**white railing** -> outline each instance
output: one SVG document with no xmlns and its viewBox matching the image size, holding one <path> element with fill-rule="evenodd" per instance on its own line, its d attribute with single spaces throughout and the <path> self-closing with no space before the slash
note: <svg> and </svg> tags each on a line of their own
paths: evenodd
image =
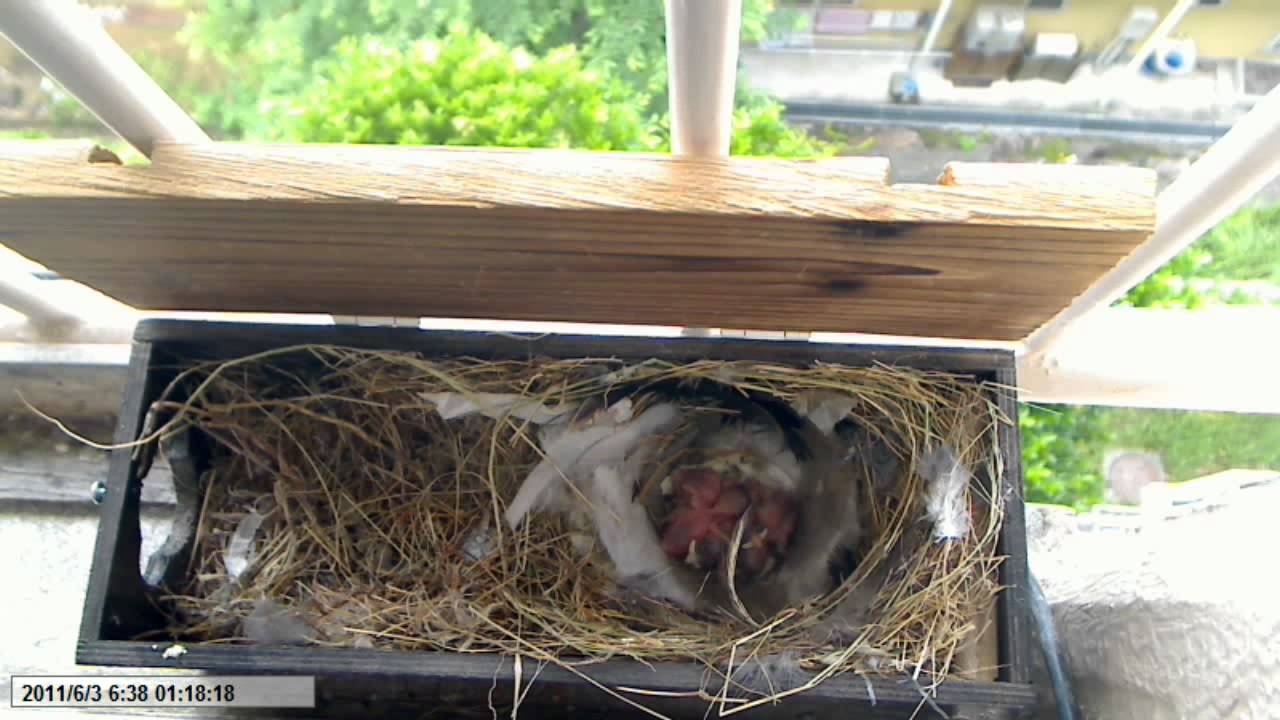
<svg viewBox="0 0 1280 720">
<path fill-rule="evenodd" d="M 187 142 L 206 142 L 210 139 L 199 127 L 109 35 L 97 17 L 72 0 L 5 0 L 0 17 L 0 34 L 7 38 L 35 64 L 109 128 L 148 157 L 153 144 L 160 141 Z"/>
<path fill-rule="evenodd" d="M 1222 375 L 1221 355 L 1208 350 L 1237 347 L 1248 352 L 1273 354 L 1258 344 L 1280 336 L 1279 313 L 1254 313 L 1250 322 L 1214 321 L 1214 349 L 1187 334 L 1188 322 L 1208 332 L 1209 315 L 1189 316 L 1178 325 L 1152 320 L 1153 315 L 1118 314 L 1103 308 L 1240 206 L 1263 184 L 1280 174 L 1280 92 L 1278 88 L 1257 104 L 1237 126 L 1159 197 L 1158 227 L 1152 238 L 1027 341 L 1019 363 L 1034 400 L 1280 411 L 1280 396 L 1261 391 L 1276 387 L 1270 367 L 1249 363 L 1228 382 L 1214 383 L 1213 374 Z M 47 0 L 9 0 L 0 14 L 0 32 L 106 124 L 145 154 L 156 141 L 204 142 L 208 137 L 100 27 L 72 3 Z M 729 130 L 725 108 L 732 106 L 739 0 L 668 0 L 673 128 L 678 148 L 688 154 L 717 155 L 727 151 Z M 128 327 L 138 315 L 86 294 L 57 295 L 21 268 L 0 271 L 0 302 L 23 316 L 18 322 L 0 319 L 0 342 L 42 342 L 53 336 L 61 342 L 126 342 Z M 825 338 L 874 343 L 895 343 L 913 339 L 857 335 Z M 1144 381 L 1144 367 L 1175 368 L 1156 383 Z M 1167 364 L 1170 355 L 1179 358 L 1178 365 Z M 1090 326 L 1103 328 L 1090 337 Z"/>
</svg>

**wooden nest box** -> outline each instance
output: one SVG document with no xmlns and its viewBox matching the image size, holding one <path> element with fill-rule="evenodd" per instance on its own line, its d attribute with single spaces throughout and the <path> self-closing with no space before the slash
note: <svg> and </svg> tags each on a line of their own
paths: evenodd
<svg viewBox="0 0 1280 720">
<path fill-rule="evenodd" d="M 736 329 L 793 337 L 814 333 L 861 333 L 897 336 L 896 346 L 742 339 L 562 337 L 519 338 L 395 328 L 148 321 L 139 327 L 116 441 L 137 440 L 150 407 L 183 357 L 229 358 L 306 342 L 417 352 L 424 356 L 661 358 L 668 361 L 743 360 L 785 364 L 884 365 L 967 373 L 994 386 L 1007 421 L 998 429 L 1006 483 L 1000 593 L 990 648 L 997 670 L 985 679 L 946 680 L 922 711 L 962 716 L 974 710 L 1016 713 L 1034 705 L 1013 352 L 1008 348 L 1048 321 L 1151 235 L 1154 225 L 1154 173 L 1130 168 L 954 163 L 935 184 L 890 184 L 888 161 L 862 158 L 798 161 L 762 159 L 688 160 L 661 156 L 530 150 L 212 144 L 157 147 L 149 166 L 124 166 L 60 145 L 0 145 L 0 242 L 63 275 L 143 310 L 327 314 L 344 317 L 458 318 Z M 113 451 L 77 657 L 84 664 L 187 667 L 224 672 L 303 672 L 332 678 L 325 700 L 375 691 L 421 703 L 483 699 L 496 682 L 511 697 L 512 663 L 478 655 L 189 644 L 181 658 L 165 658 L 139 634 L 164 628 L 139 571 L 140 460 L 124 448 Z M 807 692 L 747 714 L 791 717 L 849 711 L 852 703 L 883 717 L 908 717 L 923 705 L 919 691 L 904 681 L 837 677 Z M 611 661 L 591 671 L 600 683 L 646 688 L 665 714 L 702 715 L 706 704 L 680 693 L 697 686 L 700 667 Z M 567 704 L 584 712 L 619 705 L 567 670 L 549 667 L 528 700 Z"/>
</svg>

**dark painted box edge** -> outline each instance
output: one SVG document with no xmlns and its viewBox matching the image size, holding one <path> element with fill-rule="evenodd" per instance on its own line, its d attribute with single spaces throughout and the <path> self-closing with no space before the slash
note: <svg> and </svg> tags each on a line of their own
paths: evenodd
<svg viewBox="0 0 1280 720">
<path fill-rule="evenodd" d="M 946 683 L 939 691 L 939 702 L 948 705 L 984 704 L 1023 711 L 1035 701 L 1030 683 L 1031 638 L 1027 608 L 1027 566 L 1014 355 L 1007 350 L 900 346 L 831 345 L 797 341 L 761 341 L 736 339 L 494 335 L 485 333 L 335 326 L 276 326 L 236 323 L 148 320 L 138 324 L 115 438 L 116 444 L 128 444 L 138 437 L 150 399 L 159 391 L 151 372 L 156 347 L 187 343 L 207 347 L 209 343 L 280 347 L 295 344 L 328 343 L 515 357 L 527 354 L 531 343 L 547 354 L 605 342 L 620 356 L 706 357 L 724 359 L 757 356 L 780 361 L 821 358 L 875 362 L 990 374 L 998 387 L 1000 409 L 1014 422 L 999 429 L 1006 470 L 1006 520 L 1001 537 L 1001 581 L 1006 587 L 998 602 L 998 630 L 1001 671 L 998 683 Z M 495 681 L 504 679 L 500 659 L 490 659 L 483 669 L 456 664 L 457 658 L 443 656 L 424 663 L 419 654 L 378 652 L 366 659 L 350 655 L 317 663 L 317 648 L 237 648 L 229 655 L 224 648 L 193 648 L 178 662 L 163 659 L 151 642 L 106 640 L 105 623 L 135 626 L 153 623 L 157 611 L 144 601 L 146 594 L 138 567 L 141 535 L 139 521 L 141 487 L 131 449 L 123 448 L 112 452 L 77 649 L 77 663 L 145 667 L 185 667 L 228 672 L 252 670 L 279 674 L 307 666 L 345 676 L 376 675 L 424 679 L 449 675 L 460 682 L 474 681 L 476 671 Z M 870 701 L 872 688 L 860 683 L 824 683 L 806 703 Z M 874 694 L 891 705 L 903 690 L 890 680 L 874 682 Z M 546 681 L 549 687 L 572 692 L 582 681 L 572 677 Z M 654 678 L 670 684 L 676 676 Z"/>
</svg>

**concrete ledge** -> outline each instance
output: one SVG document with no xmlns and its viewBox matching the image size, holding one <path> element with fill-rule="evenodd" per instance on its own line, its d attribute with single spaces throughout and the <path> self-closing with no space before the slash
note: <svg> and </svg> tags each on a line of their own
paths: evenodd
<svg viewBox="0 0 1280 720">
<path fill-rule="evenodd" d="M 130 349 L 128 345 L 52 345 L 6 343 L 0 345 L 0 414 L 29 413 L 22 399 L 44 412 L 59 417 L 82 418 L 115 417 L 123 394 Z"/>
<path fill-rule="evenodd" d="M 50 503 L 88 506 L 92 505 L 92 488 L 95 482 L 107 480 L 109 453 L 84 446 L 62 434 L 58 429 L 31 415 L 14 413 L 7 416 L 0 432 L 0 503 Z M 163 458 L 159 458 L 143 482 L 142 501 L 147 506 L 173 506 L 175 499 L 171 477 Z M 91 419 L 81 418 L 71 423 L 75 431 L 96 441 L 109 442 L 114 428 L 114 414 Z"/>
</svg>

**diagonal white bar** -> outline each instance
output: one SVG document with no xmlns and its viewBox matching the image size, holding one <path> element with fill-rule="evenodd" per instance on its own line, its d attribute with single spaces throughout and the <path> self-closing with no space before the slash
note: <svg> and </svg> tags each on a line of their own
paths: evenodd
<svg viewBox="0 0 1280 720">
<path fill-rule="evenodd" d="M 56 303 L 50 301 L 41 281 L 36 279 L 22 269 L 0 264 L 0 306 L 5 306 L 25 316 L 27 325 L 49 334 L 69 329 L 77 323 L 77 317 L 63 309 Z"/>
<path fill-rule="evenodd" d="M 111 129 L 145 155 L 150 155 L 153 145 L 160 141 L 195 143 L 208 141 L 208 137 L 199 127 L 110 36 L 97 20 L 83 7 L 70 0 L 5 0 L 0 16 L 0 33 Z"/>
<path fill-rule="evenodd" d="M 1224 219 L 1244 205 L 1266 184 L 1280 175 L 1280 87 L 1276 87 L 1234 125 L 1232 129 L 1163 191 L 1157 201 L 1157 225 L 1152 237 L 1105 275 L 1057 316 L 1029 336 L 1024 350 L 1031 355 L 1042 355 L 1052 350 L 1068 326 L 1092 311 L 1107 307 Z"/>
</svg>

